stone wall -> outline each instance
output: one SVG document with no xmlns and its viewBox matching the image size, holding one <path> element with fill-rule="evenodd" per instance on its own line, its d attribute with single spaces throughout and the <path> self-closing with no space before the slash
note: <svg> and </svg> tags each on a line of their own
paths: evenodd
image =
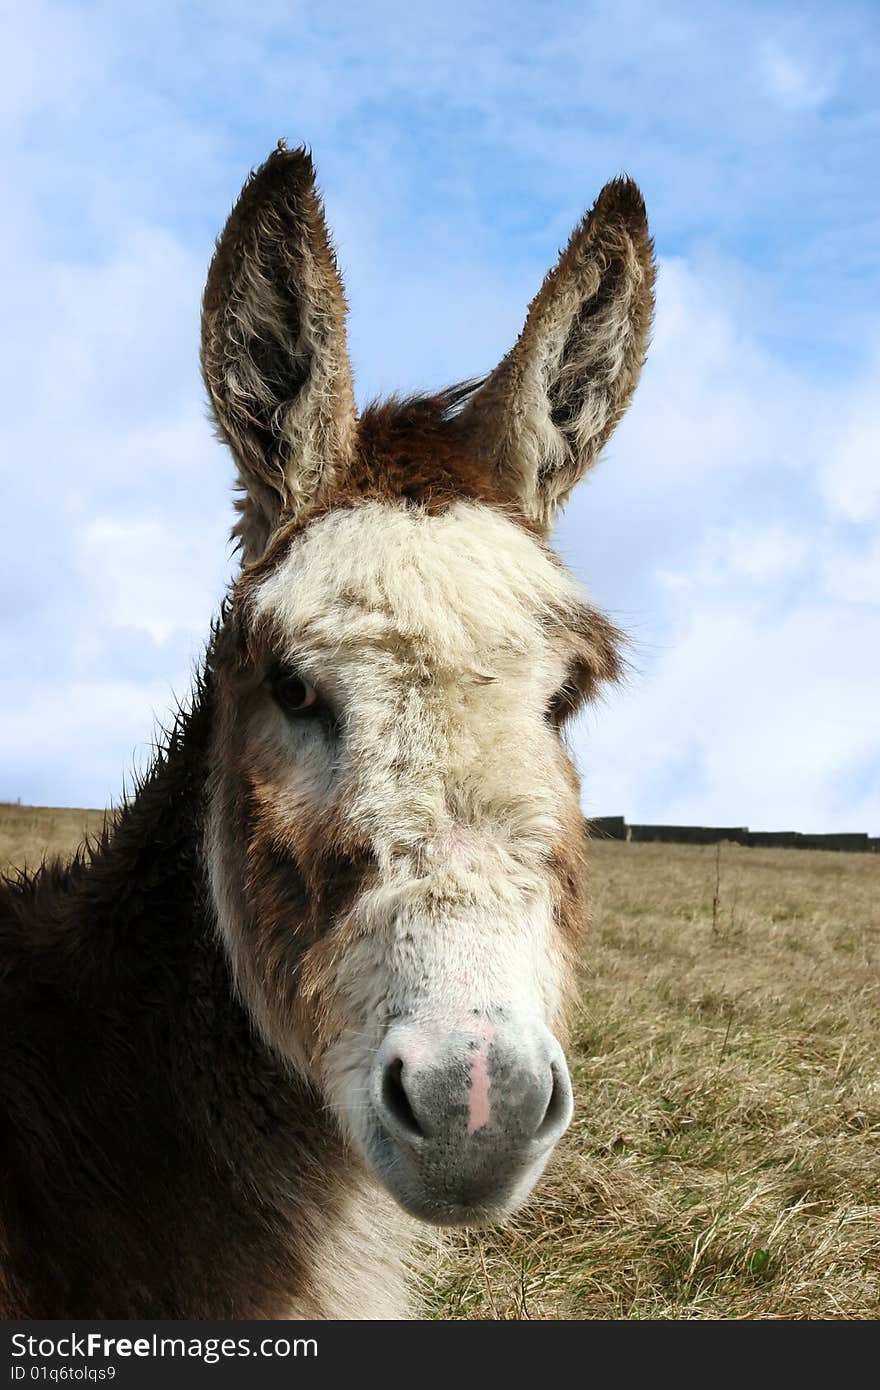
<svg viewBox="0 0 880 1390">
<path fill-rule="evenodd" d="M 794 831 L 754 832 L 745 827 L 718 827 L 628 824 L 622 816 L 593 818 L 588 823 L 591 835 L 596 838 L 648 842 L 711 844 L 729 842 L 752 847 L 771 847 L 804 848 L 851 852 L 880 852 L 880 837 L 870 837 L 865 833 L 808 834 Z"/>
</svg>

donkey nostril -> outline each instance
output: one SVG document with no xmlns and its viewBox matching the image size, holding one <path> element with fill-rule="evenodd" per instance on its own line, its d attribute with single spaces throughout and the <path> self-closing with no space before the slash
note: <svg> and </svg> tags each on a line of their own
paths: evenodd
<svg viewBox="0 0 880 1390">
<path fill-rule="evenodd" d="M 560 1128 L 565 1120 L 568 1107 L 568 1089 L 556 1064 L 551 1062 L 552 1084 L 551 1091 L 543 1117 L 537 1129 L 535 1137 L 540 1139 Z"/>
<path fill-rule="evenodd" d="M 387 1065 L 383 1073 L 381 1094 L 383 1103 L 388 1113 L 409 1136 L 415 1138 L 425 1137 L 424 1130 L 418 1121 L 406 1092 L 403 1080 L 403 1060 L 397 1057 Z"/>
</svg>

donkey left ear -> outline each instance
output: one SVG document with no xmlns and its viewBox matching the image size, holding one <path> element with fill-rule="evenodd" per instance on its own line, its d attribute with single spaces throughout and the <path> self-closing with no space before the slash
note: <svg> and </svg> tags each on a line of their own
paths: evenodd
<svg viewBox="0 0 880 1390">
<path fill-rule="evenodd" d="M 531 306 L 520 339 L 465 408 L 480 448 L 490 454 L 502 484 L 528 516 L 549 532 L 558 508 L 595 460 L 628 406 L 644 362 L 653 311 L 654 261 L 643 199 L 635 183 L 623 177 L 606 185 L 592 210 L 576 228 L 556 267 L 549 273 Z"/>
<path fill-rule="evenodd" d="M 237 503 L 242 516 L 233 533 L 240 537 L 245 562 L 259 557 L 278 522 L 307 510 L 348 462 L 357 423 L 345 328 L 346 302 L 315 184 L 311 159 L 304 149 L 288 150 L 281 144 L 246 183 L 222 233 L 208 275 L 202 306 L 202 368 L 219 431 L 236 457 L 243 496 Z"/>
</svg>

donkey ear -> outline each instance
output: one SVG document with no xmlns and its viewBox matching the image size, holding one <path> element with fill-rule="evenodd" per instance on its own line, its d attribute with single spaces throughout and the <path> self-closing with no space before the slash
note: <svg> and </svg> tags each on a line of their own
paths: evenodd
<svg viewBox="0 0 880 1390">
<path fill-rule="evenodd" d="M 243 496 L 237 504 L 242 515 L 234 531 L 240 538 L 245 561 L 259 557 L 279 520 L 306 511 L 346 464 L 352 447 L 356 414 L 345 330 L 346 302 L 315 184 L 311 157 L 302 149 L 288 150 L 282 144 L 247 181 L 217 244 L 203 296 L 201 363 L 218 430 L 236 457 Z"/>
<path fill-rule="evenodd" d="M 636 184 L 622 177 L 606 185 L 590 213 L 577 226 L 568 245 L 532 303 L 520 339 L 473 398 L 468 410 L 480 447 L 493 457 L 504 488 L 515 498 L 525 514 L 549 531 L 557 510 L 593 463 L 624 413 L 639 378 L 646 351 L 653 310 L 654 263 L 644 204 Z"/>
</svg>

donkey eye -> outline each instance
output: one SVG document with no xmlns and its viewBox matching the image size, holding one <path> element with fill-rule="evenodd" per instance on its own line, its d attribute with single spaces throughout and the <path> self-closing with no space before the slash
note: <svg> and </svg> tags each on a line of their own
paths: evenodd
<svg viewBox="0 0 880 1390">
<path fill-rule="evenodd" d="M 320 705 L 319 697 L 312 686 L 294 671 L 282 667 L 271 676 L 271 686 L 276 701 L 287 716 L 293 718 L 308 717 L 318 712 Z"/>
</svg>

